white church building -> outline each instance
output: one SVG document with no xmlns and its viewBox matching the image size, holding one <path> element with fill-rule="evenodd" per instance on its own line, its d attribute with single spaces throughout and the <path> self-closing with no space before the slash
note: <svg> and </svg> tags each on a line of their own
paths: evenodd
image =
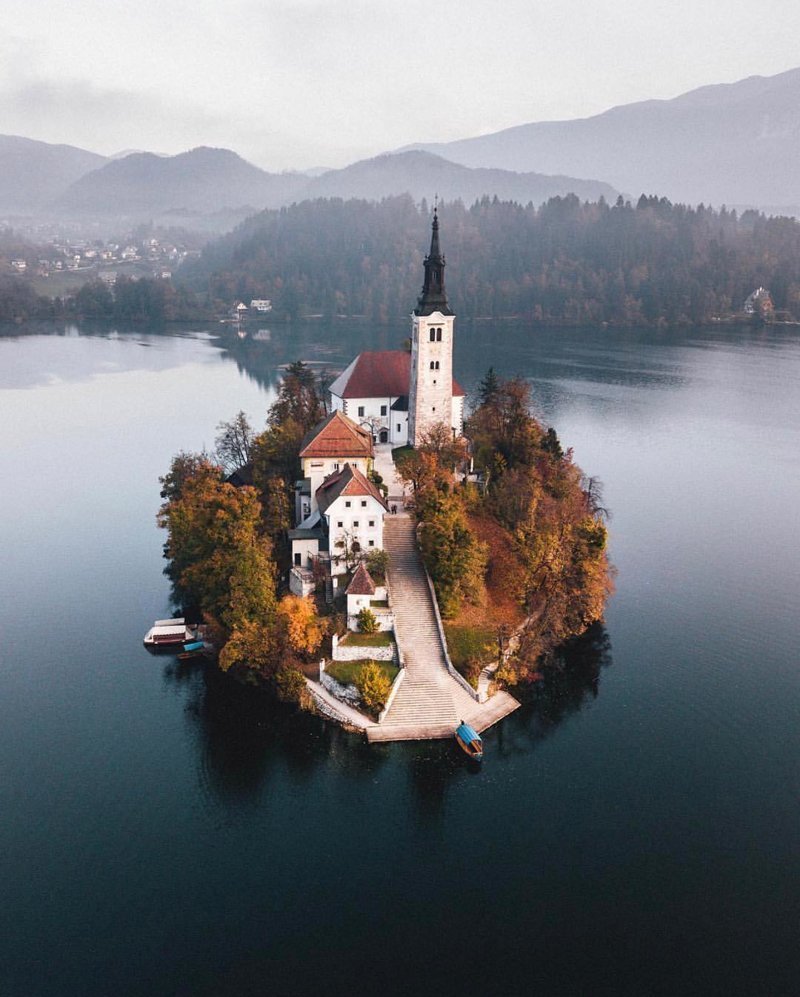
<svg viewBox="0 0 800 997">
<path fill-rule="evenodd" d="M 463 428 L 464 391 L 452 375 L 454 324 L 455 317 L 447 302 L 444 281 L 445 259 L 440 250 L 438 213 L 434 211 L 430 251 L 424 262 L 424 285 L 412 318 L 411 351 L 365 351 L 356 357 L 330 387 L 332 410 L 340 412 L 371 433 L 376 442 L 401 446 L 407 444 L 416 445 L 431 426 L 442 422 L 450 426 L 455 436 L 461 436 Z"/>
</svg>

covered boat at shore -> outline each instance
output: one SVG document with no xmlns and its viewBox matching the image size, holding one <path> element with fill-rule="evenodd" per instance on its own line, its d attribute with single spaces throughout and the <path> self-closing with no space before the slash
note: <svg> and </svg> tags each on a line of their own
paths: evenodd
<svg viewBox="0 0 800 997">
<path fill-rule="evenodd" d="M 455 735 L 456 740 L 464 752 L 471 758 L 477 761 L 481 761 L 483 756 L 483 751 L 482 740 L 479 734 L 468 724 L 462 720 L 461 724 L 456 728 Z"/>
<path fill-rule="evenodd" d="M 194 632 L 187 626 L 184 618 L 175 618 L 166 620 L 156 620 L 143 639 L 144 645 L 151 648 L 164 647 L 173 647 L 194 640 L 195 636 Z"/>
</svg>

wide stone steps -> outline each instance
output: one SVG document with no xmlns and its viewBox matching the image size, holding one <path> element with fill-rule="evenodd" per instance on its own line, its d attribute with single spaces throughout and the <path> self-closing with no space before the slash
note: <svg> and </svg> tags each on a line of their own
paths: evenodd
<svg viewBox="0 0 800 997">
<path fill-rule="evenodd" d="M 488 703 L 480 704 L 449 674 L 430 591 L 417 547 L 414 522 L 403 515 L 384 519 L 384 548 L 389 556 L 388 576 L 397 637 L 404 655 L 405 676 L 382 723 L 372 725 L 366 730 L 369 741 L 383 741 L 452 738 L 457 725 L 463 718 L 481 731 L 519 706 L 506 692 L 495 695 Z"/>
</svg>

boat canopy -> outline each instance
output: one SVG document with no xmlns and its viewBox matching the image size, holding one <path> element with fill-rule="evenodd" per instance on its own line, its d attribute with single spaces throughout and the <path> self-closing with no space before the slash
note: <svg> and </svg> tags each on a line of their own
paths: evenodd
<svg viewBox="0 0 800 997">
<path fill-rule="evenodd" d="M 482 742 L 480 736 L 469 724 L 461 723 L 455 733 L 466 743 L 470 743 L 474 741 Z"/>
<path fill-rule="evenodd" d="M 165 627 L 173 627 L 185 624 L 185 618 L 172 618 L 174 619 L 158 620 L 154 621 L 154 628 Z"/>
</svg>

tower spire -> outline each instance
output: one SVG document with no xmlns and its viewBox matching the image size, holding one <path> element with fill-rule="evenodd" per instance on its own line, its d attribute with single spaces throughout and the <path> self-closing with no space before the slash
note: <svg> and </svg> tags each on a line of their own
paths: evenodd
<svg viewBox="0 0 800 997">
<path fill-rule="evenodd" d="M 444 281 L 445 258 L 440 249 L 438 210 L 438 196 L 437 194 L 433 214 L 430 250 L 424 261 L 424 281 L 422 290 L 415 313 L 420 316 L 429 315 L 436 311 L 440 312 L 444 315 L 453 315 L 452 311 L 448 307 Z"/>
</svg>

